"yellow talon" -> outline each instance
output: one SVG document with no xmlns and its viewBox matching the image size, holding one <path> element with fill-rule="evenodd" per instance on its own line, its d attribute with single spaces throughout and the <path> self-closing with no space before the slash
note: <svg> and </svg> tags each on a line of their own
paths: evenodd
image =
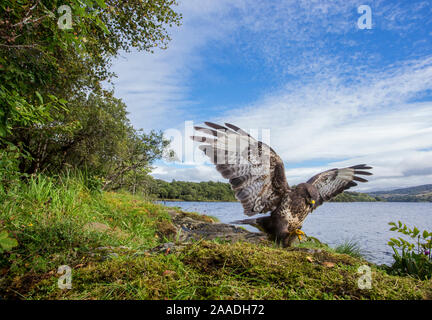
<svg viewBox="0 0 432 320">
<path fill-rule="evenodd" d="M 295 234 L 299 237 L 298 238 L 300 242 L 302 240 L 301 236 L 305 236 L 305 234 L 302 230 L 298 229 L 297 229 L 293 231 L 289 234 Z"/>
</svg>

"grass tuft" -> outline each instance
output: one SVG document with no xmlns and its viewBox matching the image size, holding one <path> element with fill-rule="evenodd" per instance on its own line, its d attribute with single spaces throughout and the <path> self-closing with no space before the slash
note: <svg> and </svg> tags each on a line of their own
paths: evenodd
<svg viewBox="0 0 432 320">
<path fill-rule="evenodd" d="M 347 240 L 340 244 L 335 247 L 334 250 L 336 253 L 345 254 L 349 255 L 356 258 L 364 258 L 364 255 L 360 246 L 358 243 L 351 239 L 352 240 Z"/>
</svg>

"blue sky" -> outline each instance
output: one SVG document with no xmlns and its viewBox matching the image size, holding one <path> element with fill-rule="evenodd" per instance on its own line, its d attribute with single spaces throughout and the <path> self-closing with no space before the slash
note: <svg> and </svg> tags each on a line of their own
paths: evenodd
<svg viewBox="0 0 432 320">
<path fill-rule="evenodd" d="M 118 76 L 115 82 L 116 96 L 126 101 L 132 123 L 137 128 L 166 130 L 167 134 L 179 132 L 173 147 L 181 157 L 177 162 L 157 161 L 153 174 L 156 178 L 194 181 L 223 180 L 212 166 L 197 152 L 185 146 L 185 120 L 200 125 L 205 121 L 233 123 L 247 130 L 270 130 L 270 144 L 284 160 L 288 180 L 291 184 L 298 183 L 325 169 L 361 163 L 371 164 L 375 168 L 370 183 L 362 185 L 358 190 L 394 188 L 432 183 L 432 1 L 342 1 L 286 0 L 280 1 L 224 0 L 179 0 L 178 11 L 183 14 L 183 26 L 170 30 L 172 40 L 168 49 L 151 54 L 134 52 L 122 55 L 113 63 L 113 70 Z M 372 29 L 358 29 L 357 21 L 361 15 L 356 9 L 361 5 L 369 5 L 372 13 Z"/>
</svg>

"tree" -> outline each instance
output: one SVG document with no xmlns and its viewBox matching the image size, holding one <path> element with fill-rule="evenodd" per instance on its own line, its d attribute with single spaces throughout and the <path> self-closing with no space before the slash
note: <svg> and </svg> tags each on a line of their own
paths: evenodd
<svg viewBox="0 0 432 320">
<path fill-rule="evenodd" d="M 112 166 L 106 171 L 107 179 L 104 185 L 104 188 L 118 189 L 123 187 L 125 185 L 132 186 L 132 192 L 135 193 L 139 187 L 147 180 L 147 175 L 151 168 L 148 166 L 155 160 L 161 158 L 163 151 L 168 145 L 169 141 L 164 139 L 162 132 L 151 131 L 148 135 L 142 132 L 136 132 L 133 128 L 129 133 L 128 137 L 126 140 L 124 151 L 116 161 L 112 161 Z"/>
<path fill-rule="evenodd" d="M 52 116 L 57 120 L 44 125 L 16 130 L 19 134 L 11 135 L 18 140 L 11 140 L 16 143 L 24 142 L 30 157 L 22 157 L 20 171 L 30 174 L 40 172 L 57 173 L 69 168 L 73 168 L 84 171 L 88 174 L 104 178 L 103 188 L 108 189 L 128 188 L 131 192 L 136 192 L 142 184 L 148 182 L 147 176 L 152 162 L 162 156 L 162 152 L 169 142 L 163 138 L 162 133 L 153 131 L 147 133 L 134 129 L 127 118 L 126 105 L 120 100 L 113 97 L 103 97 L 91 94 L 87 97 L 83 93 L 69 103 L 69 112 L 65 113 L 60 112 Z"/>
<path fill-rule="evenodd" d="M 174 0 L 123 1 L 115 0 L 68 0 L 67 5 L 71 8 L 72 30 L 60 29 L 58 25 L 59 16 L 57 11 L 62 3 L 55 0 L 3 0 L 0 6 L 0 137 L 4 137 L 16 126 L 38 125 L 51 120 L 50 113 L 53 108 L 59 110 L 64 108 L 67 100 L 78 91 L 101 90 L 100 82 L 110 80 L 114 74 L 109 72 L 110 63 L 120 50 L 129 51 L 131 47 L 151 52 L 155 47 L 165 48 L 170 39 L 167 30 L 167 26 L 179 25 L 181 16 L 171 8 L 177 4 Z"/>
<path fill-rule="evenodd" d="M 32 174 L 43 171 L 55 173 L 69 167 L 89 170 L 93 173 L 107 177 L 105 187 L 117 187 L 127 180 L 137 183 L 139 174 L 144 177 L 148 171 L 150 162 L 161 156 L 162 150 L 166 145 L 160 133 L 152 132 L 145 134 L 134 129 L 127 120 L 126 107 L 120 100 L 113 98 L 113 92 L 101 88 L 101 82 L 111 80 L 114 75 L 109 70 L 112 59 L 122 50 L 128 52 L 131 48 L 151 52 L 157 47 L 164 49 L 169 41 L 168 27 L 180 25 L 181 16 L 172 9 L 177 3 L 173 0 L 132 0 L 128 1 L 110 0 L 71 0 L 64 2 L 53 0 L 3 0 L 0 4 L 0 159 L 8 158 L 11 153 L 10 146 L 18 147 L 21 155 L 18 159 L 20 171 Z M 64 12 L 58 12 L 59 6 L 65 4 L 70 7 L 72 29 L 63 29 L 58 25 L 59 17 Z M 11 167 L 10 162 L 0 161 L 0 166 L 4 163 Z"/>
</svg>

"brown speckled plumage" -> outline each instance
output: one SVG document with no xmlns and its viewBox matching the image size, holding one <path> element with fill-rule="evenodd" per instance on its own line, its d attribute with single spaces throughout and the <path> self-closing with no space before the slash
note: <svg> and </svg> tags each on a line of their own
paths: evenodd
<svg viewBox="0 0 432 320">
<path fill-rule="evenodd" d="M 255 139 L 238 127 L 227 123 L 223 126 L 209 122 L 204 123 L 210 128 L 194 127 L 198 131 L 208 135 L 212 137 L 194 136 L 190 137 L 195 141 L 203 143 L 200 147 L 210 159 L 224 178 L 228 179 L 237 199 L 241 202 L 245 214 L 250 216 L 255 214 L 271 212 L 270 216 L 253 219 L 240 220 L 236 223 L 251 224 L 269 234 L 270 238 L 278 241 L 288 247 L 294 238 L 293 232 L 301 228 L 306 216 L 324 202 L 351 187 L 358 185 L 353 181 L 367 182 L 367 180 L 356 175 L 372 175 L 367 170 L 372 168 L 363 164 L 345 168 L 328 170 L 314 176 L 305 183 L 300 184 L 294 188 L 290 188 L 287 181 L 283 162 L 273 149 L 264 143 Z"/>
</svg>

